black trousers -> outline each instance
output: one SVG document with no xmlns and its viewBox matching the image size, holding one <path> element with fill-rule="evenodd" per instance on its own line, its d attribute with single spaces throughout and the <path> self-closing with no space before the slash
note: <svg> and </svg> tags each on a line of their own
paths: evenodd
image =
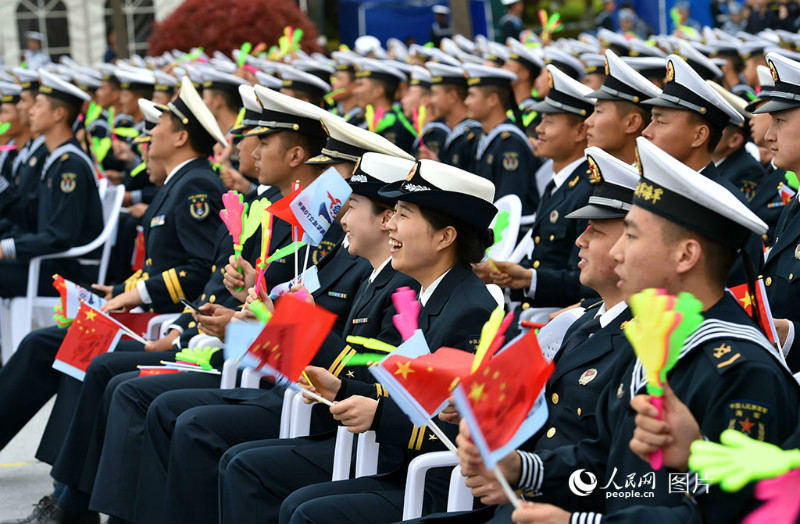
<svg viewBox="0 0 800 524">
<path fill-rule="evenodd" d="M 322 440 L 313 440 L 308 438 L 290 439 L 277 439 L 249 442 L 235 446 L 225 453 L 219 463 L 220 473 L 219 491 L 220 523 L 278 523 L 282 502 L 294 491 L 306 486 L 331 480 L 335 440 L 335 435 Z"/>
<path fill-rule="evenodd" d="M 158 396 L 149 407 L 146 417 L 146 433 L 143 445 L 138 483 L 135 522 L 217 522 L 218 462 L 223 453 L 233 445 L 251 440 L 278 436 L 281 407 L 281 395 L 271 390 L 247 389 L 227 390 L 213 389 L 168 391 Z"/>
<path fill-rule="evenodd" d="M 108 514 L 131 522 L 135 517 L 136 490 L 139 476 L 141 453 L 147 409 L 152 401 L 160 394 L 175 389 L 181 389 L 218 387 L 220 379 L 218 375 L 191 372 L 143 377 L 138 377 L 137 371 L 117 376 L 107 387 L 107 394 L 111 394 L 103 444 L 89 506 L 92 510 Z M 114 391 L 108 391 L 114 384 Z"/>
<path fill-rule="evenodd" d="M 0 450 L 4 447 L 57 391 L 61 377 L 66 376 L 51 367 L 56 353 L 66 334 L 66 330 L 54 327 L 33 331 L 24 337 L 16 351 L 0 370 L 0 418 L 3 422 L 0 426 Z"/>
<path fill-rule="evenodd" d="M 93 359 L 87 371 L 68 431 L 51 473 L 53 478 L 83 493 L 91 493 L 105 433 L 107 415 L 112 393 L 122 378 L 117 379 L 112 387 L 107 388 L 114 378 L 124 373 L 135 371 L 138 365 L 156 365 L 162 360 L 174 361 L 174 352 L 145 352 L 141 343 L 125 340 L 119 343 L 115 352 L 103 354 Z"/>
</svg>

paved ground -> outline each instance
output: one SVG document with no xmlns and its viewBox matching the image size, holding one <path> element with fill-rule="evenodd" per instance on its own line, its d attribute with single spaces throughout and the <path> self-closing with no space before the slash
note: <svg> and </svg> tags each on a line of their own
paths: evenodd
<svg viewBox="0 0 800 524">
<path fill-rule="evenodd" d="M 51 399 L 42 409 L 0 453 L 0 524 L 11 521 L 29 515 L 33 505 L 44 495 L 52 491 L 52 481 L 49 475 L 50 465 L 36 461 L 34 455 L 55 399 Z"/>
</svg>

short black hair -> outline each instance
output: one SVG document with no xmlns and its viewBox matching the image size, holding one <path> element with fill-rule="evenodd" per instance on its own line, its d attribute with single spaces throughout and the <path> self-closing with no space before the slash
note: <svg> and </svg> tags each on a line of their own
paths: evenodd
<svg viewBox="0 0 800 524">
<path fill-rule="evenodd" d="M 709 129 L 709 138 L 707 146 L 709 152 L 713 152 L 721 140 L 723 129 L 714 125 L 697 113 L 693 111 L 686 111 L 688 112 L 691 123 L 697 125 L 697 124 L 706 125 Z"/>
<path fill-rule="evenodd" d="M 225 89 L 205 88 L 215 95 L 218 95 L 222 97 L 226 107 L 229 111 L 234 112 L 239 112 L 241 105 L 241 99 L 238 93 L 231 90 Z"/>
<path fill-rule="evenodd" d="M 672 221 L 664 220 L 662 228 L 662 233 L 666 242 L 673 243 L 688 238 L 694 238 L 699 242 L 705 259 L 706 273 L 714 283 L 724 286 L 735 263 L 738 252 L 733 249 Z"/>
<path fill-rule="evenodd" d="M 81 108 L 76 105 L 69 102 L 61 99 L 48 96 L 47 99 L 49 100 L 51 108 L 55 109 L 61 107 L 59 108 L 64 108 L 67 112 L 67 116 L 66 121 L 68 125 L 72 126 L 76 119 L 79 113 Z"/>
<path fill-rule="evenodd" d="M 326 139 L 307 135 L 292 131 L 287 130 L 285 131 L 278 131 L 280 141 L 284 151 L 292 147 L 299 146 L 305 150 L 310 158 L 311 158 L 320 154 Z"/>
<path fill-rule="evenodd" d="M 398 87 L 398 83 L 376 77 L 367 78 L 374 82 L 383 87 L 387 98 L 390 102 L 394 103 Z"/>
<path fill-rule="evenodd" d="M 480 262 L 485 255 L 486 251 L 494 242 L 494 232 L 490 229 L 480 231 L 475 227 L 465 222 L 435 210 L 419 206 L 423 218 L 436 230 L 440 230 L 450 226 L 455 228 L 457 233 L 455 244 L 456 256 L 456 263 L 466 265 Z"/>
<path fill-rule="evenodd" d="M 215 140 L 208 135 L 200 136 L 196 133 L 192 133 L 184 126 L 179 118 L 169 111 L 169 114 L 172 125 L 172 130 L 176 132 L 182 130 L 187 131 L 189 145 L 194 151 L 205 157 L 213 154 L 213 148 Z"/>
<path fill-rule="evenodd" d="M 130 89 L 131 93 L 137 98 L 143 98 L 147 100 L 152 99 L 154 90 L 152 87 L 148 89 Z"/>
<path fill-rule="evenodd" d="M 513 94 L 510 89 L 502 86 L 489 85 L 487 86 L 479 86 L 484 92 L 487 97 L 492 93 L 497 94 L 502 107 L 507 110 L 512 109 L 514 104 Z"/>
</svg>

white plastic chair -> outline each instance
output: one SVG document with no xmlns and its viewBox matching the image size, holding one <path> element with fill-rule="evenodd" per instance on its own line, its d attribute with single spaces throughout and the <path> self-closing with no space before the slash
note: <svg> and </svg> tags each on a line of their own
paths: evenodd
<svg viewBox="0 0 800 524">
<path fill-rule="evenodd" d="M 280 422 L 279 433 L 279 438 L 289 438 L 291 426 L 292 404 L 297 392 L 291 389 L 287 388 L 284 393 Z"/>
<path fill-rule="evenodd" d="M 221 373 L 220 389 L 233 389 L 236 384 L 236 379 L 238 364 L 237 359 L 226 359 L 223 364 L 222 375 Z"/>
<path fill-rule="evenodd" d="M 242 373 L 241 382 L 241 387 L 246 388 L 252 388 L 257 389 L 259 387 L 261 376 L 255 369 L 251 368 L 245 368 Z"/>
<path fill-rule="evenodd" d="M 306 404 L 303 393 L 297 392 L 292 400 L 290 419 L 290 423 L 289 438 L 296 438 L 308 436 L 310 433 L 310 427 L 312 411 L 314 404 Z"/>
<path fill-rule="evenodd" d="M 148 323 L 146 333 L 146 338 L 149 340 L 156 340 L 166 335 L 165 330 L 181 315 L 177 313 L 171 313 L 169 314 L 163 314 L 152 317 Z"/>
<path fill-rule="evenodd" d="M 473 509 L 474 500 L 471 489 L 466 486 L 465 482 L 466 478 L 462 475 L 460 466 L 457 466 L 452 470 L 449 488 L 447 510 L 448 512 L 465 511 Z"/>
<path fill-rule="evenodd" d="M 356 465 L 355 472 L 355 478 L 376 474 L 380 446 L 376 441 L 375 431 L 367 431 L 357 435 Z M 337 430 L 337 437 L 335 446 L 332 481 L 349 479 L 354 434 L 350 432 L 346 426 L 339 426 Z"/>
<path fill-rule="evenodd" d="M 39 280 L 42 260 L 76 258 L 82 263 L 88 265 L 98 265 L 98 274 L 97 283 L 104 284 L 111 250 L 114 239 L 112 234 L 116 228 L 125 190 L 124 186 L 116 186 L 102 190 L 101 197 L 104 226 L 100 234 L 90 243 L 72 248 L 66 251 L 32 258 L 29 263 L 26 296 L 3 300 L 0 313 L 3 318 L 2 331 L 2 355 L 4 363 L 8 360 L 26 334 L 31 331 L 33 307 L 44 307 L 51 308 L 58 304 L 58 297 L 38 297 Z M 83 260 L 79 258 L 103 246 L 100 260 Z"/>
<path fill-rule="evenodd" d="M 404 495 L 403 520 L 420 518 L 424 497 L 425 478 L 428 471 L 433 468 L 455 466 L 451 472 L 446 511 L 451 512 L 467 511 L 473 508 L 474 500 L 471 490 L 465 483 L 466 478 L 462 474 L 456 455 L 448 451 L 427 453 L 415 458 L 409 465 Z"/>
</svg>

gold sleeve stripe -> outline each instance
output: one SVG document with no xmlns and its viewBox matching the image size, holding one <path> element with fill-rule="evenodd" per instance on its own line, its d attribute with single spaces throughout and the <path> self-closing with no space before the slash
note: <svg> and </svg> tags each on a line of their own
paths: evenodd
<svg viewBox="0 0 800 524">
<path fill-rule="evenodd" d="M 176 302 L 179 302 L 180 298 L 185 298 L 185 294 L 182 289 L 180 282 L 179 277 L 175 269 L 168 270 L 174 280 L 175 288 L 178 299 Z"/>
<path fill-rule="evenodd" d="M 408 449 L 414 449 L 415 442 L 417 439 L 417 434 L 419 430 L 418 426 L 414 426 L 412 430 L 411 436 L 408 445 Z"/>
<path fill-rule="evenodd" d="M 342 372 L 346 364 L 350 357 L 356 354 L 356 349 L 350 349 L 350 351 L 344 356 L 339 364 L 333 373 L 338 377 Z"/>
<path fill-rule="evenodd" d="M 333 374 L 338 377 L 344 369 L 346 363 L 350 357 L 356 353 L 355 349 L 348 345 L 346 345 L 345 348 L 334 361 L 330 367 L 329 366 L 329 371 Z"/>
<path fill-rule="evenodd" d="M 162 273 L 163 278 L 172 302 L 177 303 L 185 296 L 182 289 L 176 272 L 174 268 L 172 268 Z"/>
<path fill-rule="evenodd" d="M 345 355 L 351 348 L 351 346 L 347 345 L 346 344 L 344 348 L 332 363 L 328 369 L 329 372 L 333 373 L 334 370 Z"/>
<path fill-rule="evenodd" d="M 166 288 L 169 294 L 170 298 L 173 303 L 178 303 L 179 299 L 176 294 L 176 290 L 169 270 L 162 272 L 162 277 Z"/>
<path fill-rule="evenodd" d="M 425 434 L 426 430 L 426 426 L 423 426 L 419 428 L 419 430 L 417 440 L 415 447 L 416 450 L 420 450 L 423 442 L 423 438 Z"/>
</svg>

